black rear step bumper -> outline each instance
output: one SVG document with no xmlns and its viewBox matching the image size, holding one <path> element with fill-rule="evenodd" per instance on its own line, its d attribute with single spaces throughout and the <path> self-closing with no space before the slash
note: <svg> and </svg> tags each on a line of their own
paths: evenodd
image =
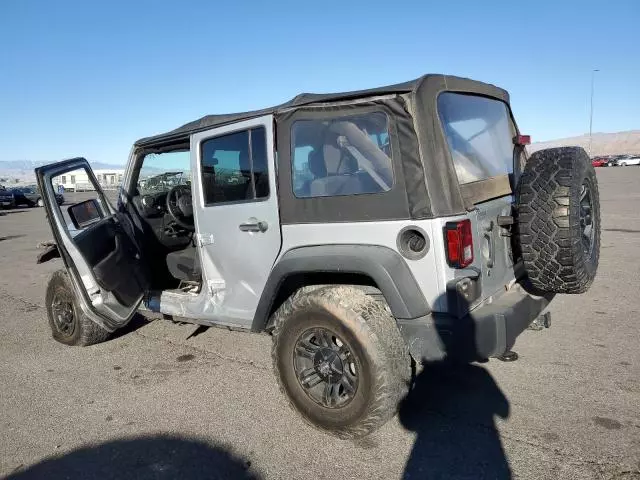
<svg viewBox="0 0 640 480">
<path fill-rule="evenodd" d="M 529 293 L 520 285 L 516 285 L 490 303 L 485 303 L 462 318 L 458 318 L 450 315 L 435 313 L 415 319 L 398 319 L 398 325 L 411 354 L 416 361 L 438 361 L 446 359 L 469 361 L 481 360 L 501 355 L 512 348 L 517 337 L 538 317 L 551 301 L 554 295 L 535 296 Z"/>
</svg>

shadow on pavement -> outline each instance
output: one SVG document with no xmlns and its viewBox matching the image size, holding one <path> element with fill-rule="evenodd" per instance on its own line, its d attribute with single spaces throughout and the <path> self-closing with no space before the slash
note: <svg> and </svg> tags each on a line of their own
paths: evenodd
<svg viewBox="0 0 640 480">
<path fill-rule="evenodd" d="M 511 479 L 511 471 L 493 417 L 509 418 L 509 402 L 486 369 L 477 365 L 451 365 L 442 363 L 427 365 L 418 376 L 414 387 L 403 403 L 400 410 L 400 420 L 404 427 L 418 434 L 405 470 L 404 479 L 439 479 L 474 478 Z"/>
<path fill-rule="evenodd" d="M 436 479 L 447 478 L 481 478 L 504 479 L 511 478 L 511 473 L 494 420 L 495 415 L 506 419 L 509 415 L 509 402 L 486 369 L 476 365 L 452 366 L 441 364 L 426 366 L 416 380 L 415 386 L 400 408 L 400 420 L 405 428 L 418 434 L 405 469 L 404 479 L 421 478 Z"/>
<path fill-rule="evenodd" d="M 110 335 L 109 340 L 113 340 L 129 334 L 141 328 L 150 323 L 150 321 L 142 315 L 137 312 L 130 321 L 123 327 L 118 329 Z"/>
<path fill-rule="evenodd" d="M 94 446 L 80 448 L 62 456 L 46 459 L 37 464 L 14 473 L 7 478 L 13 480 L 36 479 L 56 480 L 61 479 L 81 480 L 100 479 L 253 479 L 260 478 L 249 471 L 250 462 L 240 459 L 223 448 L 209 445 L 201 441 L 170 436 L 155 436 L 117 440 Z"/>
<path fill-rule="evenodd" d="M 20 209 L 18 210 L 0 210 L 0 216 L 10 215 L 14 214 L 25 213 L 31 210 L 27 209 Z"/>
<path fill-rule="evenodd" d="M 0 241 L 4 241 L 11 240 L 24 237 L 27 235 L 21 234 L 18 235 L 12 235 L 4 236 L 0 236 Z"/>
<path fill-rule="evenodd" d="M 458 328 L 453 330 L 444 323 L 437 323 L 436 328 L 444 349 L 444 360 L 426 363 L 416 378 L 412 389 L 400 406 L 399 419 L 405 428 L 418 434 L 406 466 L 404 479 L 511 479 L 512 475 L 495 422 L 495 417 L 508 418 L 510 413 L 509 402 L 488 371 L 477 363 L 471 363 L 474 359 L 485 358 L 478 350 L 475 324 L 467 314 L 470 305 L 460 295 L 446 298 L 450 312 L 458 312 L 454 323 Z"/>
</svg>

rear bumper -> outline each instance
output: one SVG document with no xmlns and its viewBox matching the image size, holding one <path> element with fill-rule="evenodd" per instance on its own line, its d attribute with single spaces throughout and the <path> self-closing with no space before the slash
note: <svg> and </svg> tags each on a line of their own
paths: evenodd
<svg viewBox="0 0 640 480">
<path fill-rule="evenodd" d="M 449 315 L 435 313 L 415 319 L 398 319 L 398 325 L 414 359 L 425 361 L 436 361 L 450 358 L 471 361 L 502 355 L 513 346 L 517 337 L 538 317 L 551 301 L 554 295 L 535 296 L 525 291 L 521 285 L 517 284 L 513 288 L 490 303 L 483 304 L 461 319 Z"/>
</svg>

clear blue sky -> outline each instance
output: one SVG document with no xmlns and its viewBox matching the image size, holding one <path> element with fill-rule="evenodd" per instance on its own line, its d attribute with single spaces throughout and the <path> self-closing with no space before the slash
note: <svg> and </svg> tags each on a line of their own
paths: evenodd
<svg viewBox="0 0 640 480">
<path fill-rule="evenodd" d="M 536 141 L 581 134 L 588 131 L 590 71 L 597 67 L 594 131 L 617 131 L 640 128 L 640 1 L 543 0 L 534 2 L 496 1 L 320 1 L 175 1 L 1 0 L 0 9 L 0 160 L 55 160 L 79 154 L 92 160 L 123 165 L 133 140 L 170 129 L 206 114 L 259 108 L 284 101 L 302 91 L 323 92 L 364 88 L 404 81 L 428 72 L 456 74 L 496 84 L 512 92 L 512 106 L 521 129 Z"/>
</svg>

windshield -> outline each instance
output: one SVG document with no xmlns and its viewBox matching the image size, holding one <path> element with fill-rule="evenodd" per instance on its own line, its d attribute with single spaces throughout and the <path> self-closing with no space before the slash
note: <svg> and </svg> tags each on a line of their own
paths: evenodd
<svg viewBox="0 0 640 480">
<path fill-rule="evenodd" d="M 148 154 L 144 157 L 143 162 L 138 180 L 138 188 L 141 194 L 166 192 L 175 186 L 180 185 L 189 185 L 191 181 L 190 158 L 188 150 L 179 152 L 171 152 L 156 154 Z"/>
<path fill-rule="evenodd" d="M 148 178 L 139 180 L 138 185 L 142 192 L 147 193 L 166 191 L 177 185 L 189 184 L 189 177 L 183 172 L 168 172 Z"/>
</svg>

